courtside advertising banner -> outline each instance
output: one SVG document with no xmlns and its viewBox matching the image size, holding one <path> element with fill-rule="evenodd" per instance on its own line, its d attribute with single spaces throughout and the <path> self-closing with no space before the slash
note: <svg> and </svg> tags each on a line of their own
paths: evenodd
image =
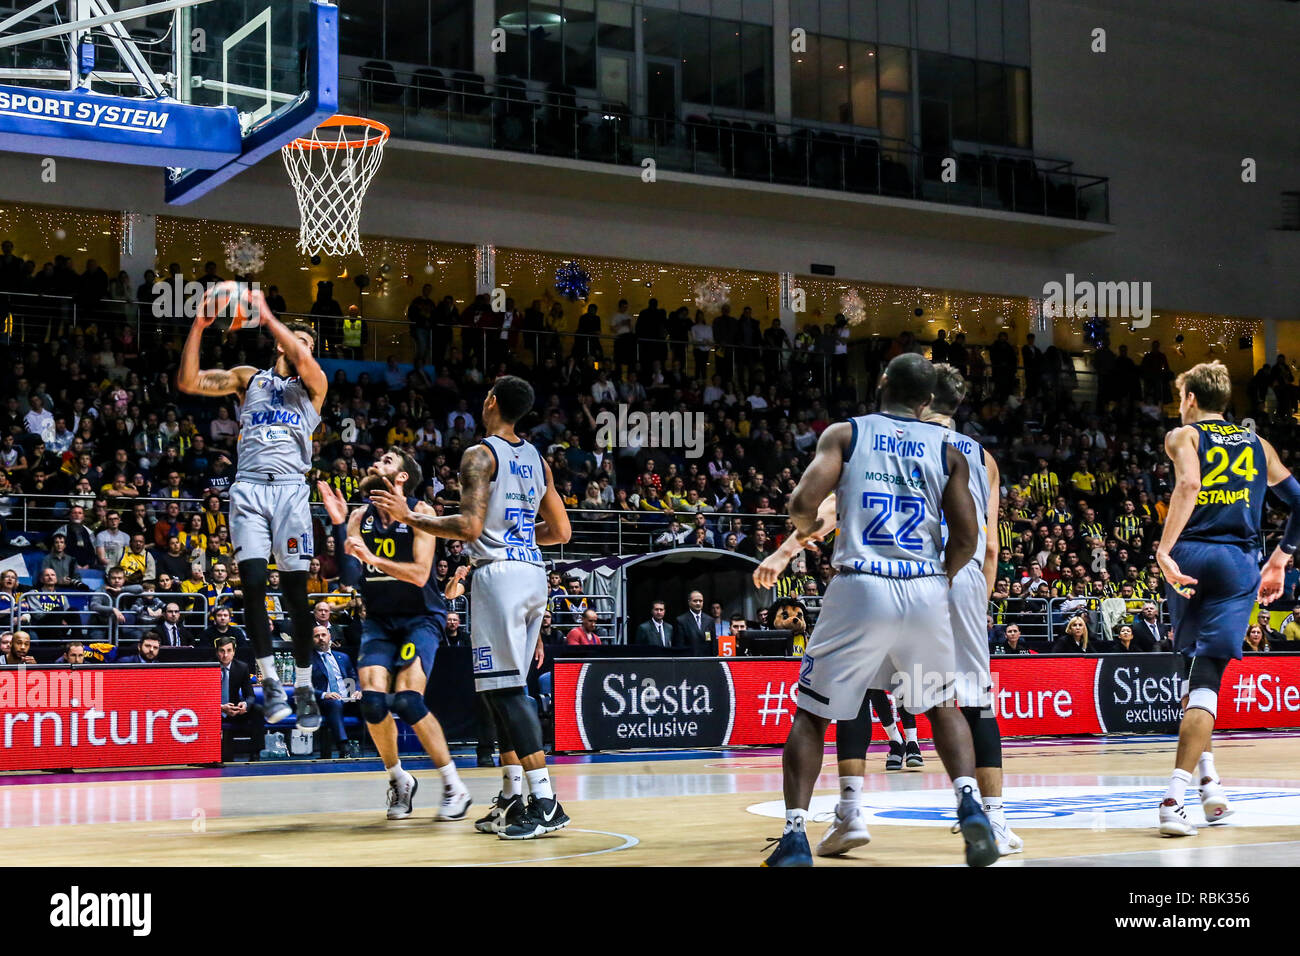
<svg viewBox="0 0 1300 956">
<path fill-rule="evenodd" d="M 654 658 L 557 661 L 554 668 L 556 750 L 587 751 L 634 749 L 676 749 L 783 745 L 797 707 L 799 659 Z M 1176 655 L 1152 653 L 1090 656 L 1027 655 L 992 659 L 993 704 L 1003 736 L 1176 732 L 1181 712 L 1181 667 Z M 1225 728 L 1300 727 L 1300 655 L 1260 654 L 1229 665 L 1220 697 L 1218 726 Z M 918 734 L 930 737 L 927 720 L 918 719 Z"/>
<path fill-rule="evenodd" d="M 216 664 L 134 665 L 0 667 L 0 771 L 77 769 L 213 763 L 221 760 L 220 669 Z"/>
</svg>

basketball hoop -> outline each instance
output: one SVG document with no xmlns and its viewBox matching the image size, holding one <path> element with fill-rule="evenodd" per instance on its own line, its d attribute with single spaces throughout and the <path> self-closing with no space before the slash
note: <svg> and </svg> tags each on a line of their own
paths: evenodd
<svg viewBox="0 0 1300 956">
<path fill-rule="evenodd" d="M 301 220 L 298 248 L 311 257 L 323 253 L 339 256 L 360 252 L 359 221 L 362 204 L 367 189 L 382 161 L 384 146 L 390 135 L 389 127 L 377 121 L 348 115 L 335 115 L 308 134 L 282 147 L 282 156 L 297 196 Z"/>
</svg>

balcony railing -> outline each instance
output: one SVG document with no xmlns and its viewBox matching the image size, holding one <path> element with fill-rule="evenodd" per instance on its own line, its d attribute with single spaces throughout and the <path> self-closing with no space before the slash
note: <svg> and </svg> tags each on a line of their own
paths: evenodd
<svg viewBox="0 0 1300 956">
<path fill-rule="evenodd" d="M 466 74 L 447 79 L 437 70 L 419 70 L 408 83 L 399 83 L 388 64 L 374 64 L 365 76 L 341 78 L 342 108 L 388 123 L 397 137 L 427 142 L 519 152 L 636 167 L 653 158 L 657 168 L 744 180 L 902 198 L 1093 222 L 1109 222 L 1108 178 L 1074 172 L 1069 162 L 993 152 L 924 153 L 902 142 L 808 128 L 695 116 L 686 119 L 633 115 L 621 104 L 583 105 L 572 88 L 547 90 L 538 101 L 520 80 L 497 78 L 491 94 L 481 77 Z M 955 160 L 955 182 L 944 182 L 945 160 Z"/>
</svg>

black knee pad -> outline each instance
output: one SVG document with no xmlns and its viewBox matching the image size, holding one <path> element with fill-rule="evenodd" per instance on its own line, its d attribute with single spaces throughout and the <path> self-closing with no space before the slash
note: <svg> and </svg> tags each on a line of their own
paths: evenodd
<svg viewBox="0 0 1300 956">
<path fill-rule="evenodd" d="M 846 721 L 838 721 L 836 725 L 836 747 L 838 760 L 865 760 L 871 735 L 871 714 L 872 704 L 869 697 L 872 692 L 868 692 L 856 717 Z"/>
<path fill-rule="evenodd" d="M 895 723 L 888 693 L 883 690 L 874 689 L 868 691 L 866 697 L 870 705 L 875 711 L 877 718 L 885 728 Z"/>
<path fill-rule="evenodd" d="M 899 721 L 904 729 L 916 729 L 916 719 L 915 715 L 899 705 L 898 709 Z"/>
<path fill-rule="evenodd" d="M 412 727 L 430 713 L 424 701 L 423 694 L 412 690 L 397 692 L 393 697 L 392 713 Z"/>
<path fill-rule="evenodd" d="M 487 692 L 498 717 L 498 729 L 508 733 L 513 745 L 511 749 L 521 757 L 541 751 L 543 747 L 541 727 L 535 706 L 526 696 L 522 687 L 497 689 Z M 504 743 L 501 748 L 505 753 Z"/>
<path fill-rule="evenodd" d="M 388 694 L 377 691 L 367 691 L 363 690 L 360 702 L 360 712 L 363 719 L 366 723 L 374 725 L 382 723 L 389 713 Z"/>
<path fill-rule="evenodd" d="M 258 558 L 238 562 L 245 611 L 244 624 L 256 657 L 264 657 L 273 654 L 269 619 L 265 611 L 265 602 L 268 583 L 267 560 Z"/>
<path fill-rule="evenodd" d="M 296 666 L 309 667 L 314 646 L 312 634 L 314 626 L 310 603 L 306 588 L 307 571 L 284 571 L 280 574 L 282 589 L 281 601 L 293 625 L 292 641 Z"/>
<path fill-rule="evenodd" d="M 992 713 L 978 707 L 962 707 L 961 710 L 970 728 L 974 751 L 976 768 L 1002 768 L 1002 753 L 1000 731 L 996 719 Z"/>
</svg>

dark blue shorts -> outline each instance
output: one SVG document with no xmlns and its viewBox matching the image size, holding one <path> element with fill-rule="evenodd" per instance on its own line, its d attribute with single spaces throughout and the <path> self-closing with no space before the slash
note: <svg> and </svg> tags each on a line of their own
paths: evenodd
<svg viewBox="0 0 1300 956">
<path fill-rule="evenodd" d="M 435 656 L 443 636 L 445 617 L 430 615 L 404 617 L 387 617 L 372 615 L 365 619 L 358 668 L 373 666 L 383 667 L 391 672 L 402 670 L 418 659 L 427 679 L 431 673 Z"/>
<path fill-rule="evenodd" d="M 1236 545 L 1183 541 L 1173 546 L 1172 557 L 1183 572 L 1197 579 L 1194 595 L 1189 599 L 1178 594 L 1171 585 L 1165 584 L 1174 631 L 1175 650 L 1186 656 L 1241 660 L 1243 640 L 1257 596 L 1260 579 L 1260 570 L 1255 554 Z"/>
</svg>

